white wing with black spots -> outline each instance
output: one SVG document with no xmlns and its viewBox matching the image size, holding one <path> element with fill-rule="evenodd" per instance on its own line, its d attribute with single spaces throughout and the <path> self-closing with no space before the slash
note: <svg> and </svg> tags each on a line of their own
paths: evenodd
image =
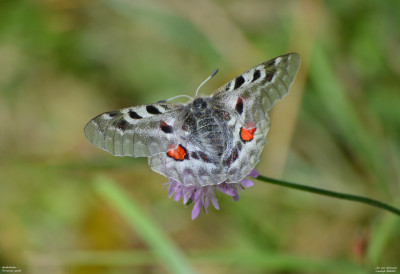
<svg viewBox="0 0 400 274">
<path fill-rule="evenodd" d="M 265 119 L 267 113 L 274 105 L 277 101 L 287 94 L 300 66 L 300 56 L 296 53 L 285 54 L 265 62 L 245 72 L 218 89 L 213 96 L 214 100 L 220 103 L 223 108 L 234 110 L 240 114 L 240 121 L 244 123 L 251 120 L 255 124 Z"/>
<path fill-rule="evenodd" d="M 93 119 L 85 126 L 84 133 L 88 140 L 95 146 L 105 150 L 116 156 L 124 156 L 139 157 L 152 156 L 159 153 L 168 151 L 170 145 L 180 143 L 181 133 L 174 126 L 181 111 L 185 107 L 181 104 L 161 103 L 159 104 L 145 105 L 117 110 L 104 113 L 99 115 Z"/>
</svg>

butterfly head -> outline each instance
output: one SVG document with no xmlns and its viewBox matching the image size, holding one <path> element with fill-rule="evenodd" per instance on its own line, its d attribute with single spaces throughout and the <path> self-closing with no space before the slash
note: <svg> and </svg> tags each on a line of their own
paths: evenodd
<svg viewBox="0 0 400 274">
<path fill-rule="evenodd" d="M 197 112 L 201 112 L 205 110 L 207 108 L 207 104 L 206 100 L 203 99 L 205 98 L 203 98 L 199 97 L 201 98 L 196 98 L 192 103 L 192 107 L 193 111 Z"/>
</svg>

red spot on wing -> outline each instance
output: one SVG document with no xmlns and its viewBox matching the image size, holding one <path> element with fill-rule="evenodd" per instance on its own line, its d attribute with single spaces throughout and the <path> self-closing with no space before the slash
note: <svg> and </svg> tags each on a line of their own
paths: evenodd
<svg viewBox="0 0 400 274">
<path fill-rule="evenodd" d="M 235 160 L 236 160 L 238 155 L 237 152 L 236 150 L 232 156 L 232 159 Z"/>
<path fill-rule="evenodd" d="M 200 151 L 198 153 L 202 160 L 207 163 L 211 163 L 211 162 L 208 156 L 204 153 Z"/>
<path fill-rule="evenodd" d="M 163 132 L 168 134 L 173 133 L 173 127 L 169 125 L 164 121 L 160 121 L 160 125 L 159 126 L 160 128 Z"/>
<path fill-rule="evenodd" d="M 242 140 L 242 141 L 247 142 L 252 140 L 254 136 L 254 131 L 255 133 L 256 128 L 254 128 L 246 129 L 242 127 L 240 132 L 240 136 Z"/>
<path fill-rule="evenodd" d="M 179 145 L 178 146 L 176 149 L 172 149 L 168 150 L 167 155 L 172 158 L 179 161 L 183 161 L 184 159 L 188 159 L 188 155 L 186 150 L 183 146 Z"/>
<path fill-rule="evenodd" d="M 237 102 L 235 108 L 237 112 L 241 115 L 243 112 L 243 100 L 240 96 L 237 100 Z"/>
</svg>

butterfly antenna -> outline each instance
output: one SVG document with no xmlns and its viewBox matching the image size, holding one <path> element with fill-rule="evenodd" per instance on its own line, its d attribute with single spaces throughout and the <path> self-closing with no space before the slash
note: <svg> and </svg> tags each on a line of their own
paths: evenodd
<svg viewBox="0 0 400 274">
<path fill-rule="evenodd" d="M 197 96 L 197 94 L 200 88 L 209 80 L 214 76 L 215 76 L 215 75 L 218 71 L 218 69 L 216 69 L 207 79 L 200 84 L 196 92 L 195 96 Z"/>
<path fill-rule="evenodd" d="M 166 100 L 160 101 L 157 103 L 166 102 L 167 102 L 175 99 L 181 97 L 185 97 L 190 99 L 194 99 L 193 98 L 187 95 L 180 95 L 176 96 Z"/>
</svg>

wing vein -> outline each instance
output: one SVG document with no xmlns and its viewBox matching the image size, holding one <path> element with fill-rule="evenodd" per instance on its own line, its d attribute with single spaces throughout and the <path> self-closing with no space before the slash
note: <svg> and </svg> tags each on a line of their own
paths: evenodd
<svg viewBox="0 0 400 274">
<path fill-rule="evenodd" d="M 133 131 L 132 138 L 132 156 L 136 155 L 135 154 L 135 137 L 136 133 L 137 132 Z"/>
<path fill-rule="evenodd" d="M 123 115 L 122 117 L 118 119 L 117 123 L 115 123 L 115 127 L 113 137 L 112 143 L 113 145 L 113 153 L 111 154 L 115 155 L 115 135 L 118 129 L 118 125 L 120 121 L 125 117 Z"/>
<path fill-rule="evenodd" d="M 103 149 L 106 149 L 106 137 L 108 128 L 114 119 L 110 119 L 107 123 L 104 130 L 103 134 L 104 140 L 103 145 Z"/>
</svg>

